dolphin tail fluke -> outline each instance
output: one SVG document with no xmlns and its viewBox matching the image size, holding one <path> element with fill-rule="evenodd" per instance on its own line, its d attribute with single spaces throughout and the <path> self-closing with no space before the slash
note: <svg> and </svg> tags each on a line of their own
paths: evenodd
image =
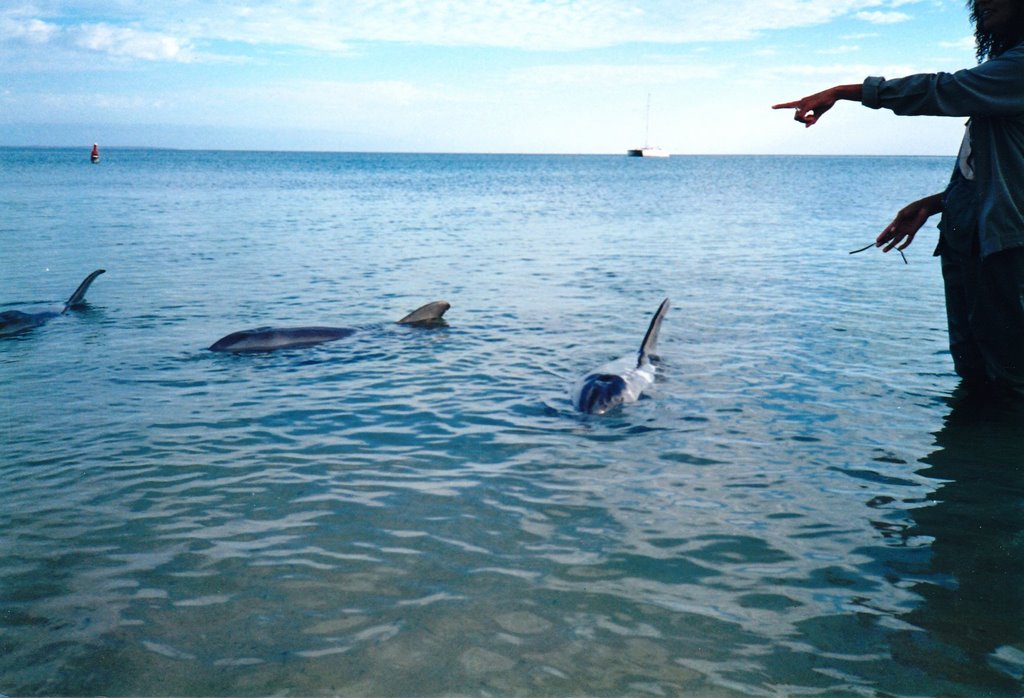
<svg viewBox="0 0 1024 698">
<path fill-rule="evenodd" d="M 440 321 L 445 313 L 450 307 L 449 303 L 445 301 L 437 301 L 426 304 L 399 320 L 397 324 L 427 324 Z"/>
<path fill-rule="evenodd" d="M 73 308 L 82 304 L 86 293 L 90 286 L 97 277 L 106 271 L 103 269 L 97 269 L 87 276 L 65 303 L 62 314 Z"/>
<path fill-rule="evenodd" d="M 654 315 L 640 348 L 638 358 L 638 367 L 643 364 L 656 349 L 656 345 L 663 318 L 670 308 L 670 300 L 665 298 Z"/>
</svg>

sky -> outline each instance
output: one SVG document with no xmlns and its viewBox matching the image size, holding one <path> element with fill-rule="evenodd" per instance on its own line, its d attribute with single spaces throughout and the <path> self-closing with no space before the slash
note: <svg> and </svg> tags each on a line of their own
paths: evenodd
<svg viewBox="0 0 1024 698">
<path fill-rule="evenodd" d="M 258 0 L 5 0 L 0 5 L 0 145 L 169 147 L 174 148 L 399 152 L 618 153 L 639 145 L 658 145 L 674 154 L 955 154 L 964 127 L 961 118 L 899 117 L 844 101 L 808 130 L 771 105 L 872 75 L 893 77 L 922 72 L 953 71 L 975 65 L 972 29 L 963 0 Z"/>
</svg>

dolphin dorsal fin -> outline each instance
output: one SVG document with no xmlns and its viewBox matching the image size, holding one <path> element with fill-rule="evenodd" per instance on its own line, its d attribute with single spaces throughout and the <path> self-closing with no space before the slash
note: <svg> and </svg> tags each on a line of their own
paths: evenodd
<svg viewBox="0 0 1024 698">
<path fill-rule="evenodd" d="M 659 332 L 661 327 L 662 320 L 670 307 L 670 300 L 665 298 L 654 315 L 639 350 L 637 366 L 641 365 L 647 360 L 649 355 L 655 351 Z"/>
<path fill-rule="evenodd" d="M 429 303 L 415 310 L 411 313 L 399 320 L 397 324 L 415 324 L 435 322 L 439 321 L 450 307 L 450 303 L 442 300 Z"/>
<path fill-rule="evenodd" d="M 104 269 L 97 269 L 88 275 L 68 299 L 65 304 L 62 314 L 68 310 L 82 303 L 86 293 L 93 281 L 100 275 L 106 272 Z"/>
</svg>

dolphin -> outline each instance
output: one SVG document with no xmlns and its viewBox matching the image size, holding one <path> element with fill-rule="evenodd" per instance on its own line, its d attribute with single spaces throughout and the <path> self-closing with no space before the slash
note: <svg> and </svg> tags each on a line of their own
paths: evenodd
<svg viewBox="0 0 1024 698">
<path fill-rule="evenodd" d="M 34 313 L 27 313 L 15 310 L 11 310 L 0 312 L 0 336 L 6 336 L 16 334 L 42 325 L 54 318 L 64 314 L 68 311 L 82 307 L 85 303 L 85 294 L 94 280 L 100 275 L 105 273 L 105 269 L 97 269 L 88 275 L 80 284 L 65 303 L 62 311 L 46 311 Z"/>
<path fill-rule="evenodd" d="M 646 389 L 655 381 L 655 367 L 650 358 L 655 350 L 662 321 L 670 306 L 670 300 L 665 298 L 654 315 L 641 345 L 636 360 L 629 356 L 610 362 L 580 378 L 574 386 L 572 397 L 574 407 L 581 412 L 600 415 L 604 414 L 618 405 L 635 402 Z"/>
<path fill-rule="evenodd" d="M 277 328 L 265 327 L 231 333 L 220 339 L 209 347 L 209 351 L 238 353 L 245 352 L 269 352 L 279 349 L 311 346 L 344 338 L 356 332 L 355 328 L 342 328 L 313 326 L 309 327 Z M 447 301 L 435 301 L 421 307 L 397 321 L 397 324 L 416 325 L 420 326 L 440 323 L 445 312 L 451 307 Z"/>
</svg>

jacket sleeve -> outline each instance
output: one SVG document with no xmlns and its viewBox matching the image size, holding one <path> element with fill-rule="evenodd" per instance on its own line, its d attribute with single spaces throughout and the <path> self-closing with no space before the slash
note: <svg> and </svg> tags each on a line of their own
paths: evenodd
<svg viewBox="0 0 1024 698">
<path fill-rule="evenodd" d="M 951 73 L 918 74 L 890 80 L 880 77 L 868 77 L 863 84 L 862 104 L 871 108 L 887 108 L 900 115 L 967 116 L 1007 117 L 1024 116 L 1024 45 L 1020 45 L 975 67 Z"/>
</svg>

